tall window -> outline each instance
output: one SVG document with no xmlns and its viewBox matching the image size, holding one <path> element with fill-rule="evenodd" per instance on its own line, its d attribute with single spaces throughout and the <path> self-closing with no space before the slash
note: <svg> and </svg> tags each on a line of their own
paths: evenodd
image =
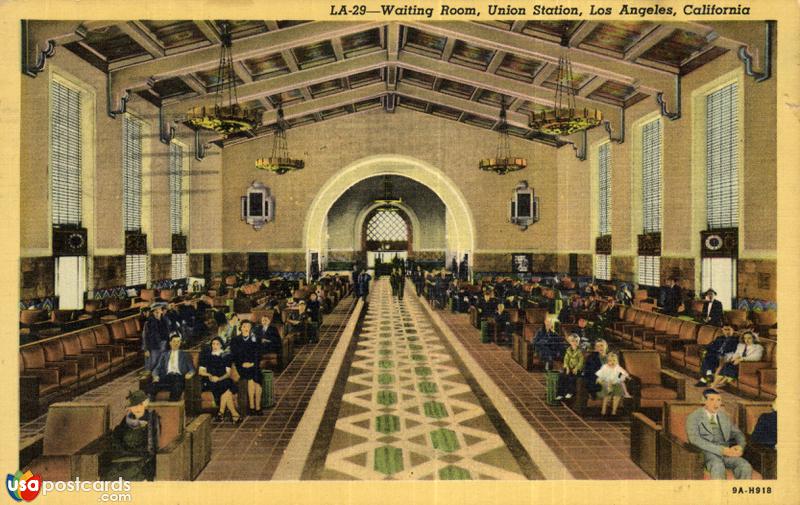
<svg viewBox="0 0 800 505">
<path fill-rule="evenodd" d="M 609 144 L 606 143 L 599 147 L 598 157 L 599 161 L 599 227 L 599 235 L 607 235 L 611 233 L 611 180 L 610 149 Z"/>
<path fill-rule="evenodd" d="M 738 113 L 737 109 L 738 85 L 734 83 L 706 96 L 706 159 L 707 193 L 707 217 L 709 229 L 733 227 L 738 227 L 738 198 L 739 194 L 738 181 Z"/>
<path fill-rule="evenodd" d="M 181 234 L 183 230 L 183 190 L 182 186 L 183 180 L 183 150 L 181 146 L 171 142 L 169 156 L 169 180 L 170 202 L 170 228 L 172 234 Z M 171 279 L 182 279 L 186 277 L 186 271 L 187 255 L 182 253 L 178 254 L 173 253 L 171 258 L 172 262 L 171 275 Z"/>
<path fill-rule="evenodd" d="M 52 200 L 52 224 L 57 225 L 66 224 L 79 225 L 81 221 L 82 187 L 81 183 L 82 159 L 81 92 L 65 85 L 54 79 L 50 84 L 51 112 L 50 155 L 50 169 Z"/>
<path fill-rule="evenodd" d="M 599 254 L 595 255 L 594 274 L 595 278 L 601 280 L 611 280 L 611 255 Z"/>
<path fill-rule="evenodd" d="M 123 187 L 123 222 L 125 231 L 140 231 L 142 227 L 141 215 L 142 211 L 142 122 L 126 114 L 123 119 L 123 147 L 122 151 Z M 126 286 L 132 286 L 146 284 L 148 255 L 126 255 Z"/>
<path fill-rule="evenodd" d="M 660 286 L 660 256 L 638 256 L 638 282 L 640 285 L 647 286 L 656 287 Z"/>
<path fill-rule="evenodd" d="M 169 149 L 169 181 L 170 203 L 170 226 L 172 234 L 178 234 L 182 233 L 182 182 L 183 160 L 183 150 L 181 146 L 171 142 Z"/>
<path fill-rule="evenodd" d="M 122 162 L 123 174 L 123 214 L 124 230 L 129 231 L 141 231 L 142 193 L 142 123 L 131 116 L 125 115 L 123 121 L 123 158 Z"/>
<path fill-rule="evenodd" d="M 661 123 L 658 119 L 644 125 L 642 133 L 642 209 L 643 229 L 644 233 L 661 232 Z"/>
</svg>

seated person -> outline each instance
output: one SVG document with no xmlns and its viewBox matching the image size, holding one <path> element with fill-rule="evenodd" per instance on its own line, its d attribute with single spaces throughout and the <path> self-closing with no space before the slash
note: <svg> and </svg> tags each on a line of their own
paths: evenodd
<svg viewBox="0 0 800 505">
<path fill-rule="evenodd" d="M 708 289 L 705 294 L 705 302 L 702 315 L 704 323 L 714 326 L 722 326 L 724 313 L 722 304 L 719 300 L 715 300 L 716 292 L 712 289 Z"/>
<path fill-rule="evenodd" d="M 633 296 L 627 284 L 623 284 L 617 291 L 617 301 L 622 305 L 631 306 L 633 300 Z"/>
<path fill-rule="evenodd" d="M 174 332 L 170 337 L 169 345 L 170 349 L 161 354 L 159 362 L 152 371 L 151 399 L 155 399 L 156 393 L 159 391 L 165 390 L 170 392 L 169 401 L 179 401 L 185 388 L 185 380 L 190 379 L 194 375 L 195 371 L 191 356 L 180 348 L 182 340 L 180 334 Z"/>
<path fill-rule="evenodd" d="M 240 376 L 240 380 L 245 380 L 247 386 L 249 415 L 264 415 L 261 406 L 261 392 L 262 394 L 260 367 L 261 353 L 261 344 L 257 336 L 252 330 L 252 322 L 248 320 L 243 320 L 240 325 L 240 334 L 231 341 L 231 357 Z"/>
<path fill-rule="evenodd" d="M 583 353 L 579 347 L 579 337 L 573 333 L 567 339 L 570 347 L 566 350 L 563 360 L 563 368 L 558 381 L 556 401 L 564 398 L 569 399 L 575 394 L 577 377 L 581 374 L 584 366 L 584 358 Z"/>
<path fill-rule="evenodd" d="M 777 412 L 773 401 L 773 410 L 767 413 L 761 414 L 750 437 L 750 441 L 751 443 L 775 449 L 777 441 Z"/>
<path fill-rule="evenodd" d="M 735 351 L 724 356 L 722 364 L 714 378 L 711 388 L 716 388 L 726 383 L 733 382 L 738 376 L 738 366 L 741 361 L 759 361 L 763 358 L 764 348 L 758 342 L 755 332 L 750 331 L 746 331 L 742 334 L 741 341 L 737 346 Z"/>
<path fill-rule="evenodd" d="M 203 378 L 202 391 L 209 391 L 213 394 L 215 402 L 219 409 L 214 419 L 217 423 L 222 421 L 226 411 L 230 412 L 233 421 L 236 425 L 241 422 L 241 418 L 236 408 L 236 403 L 232 397 L 237 391 L 236 386 L 231 379 L 231 361 L 229 355 L 223 352 L 221 337 L 214 337 L 211 342 L 211 349 L 201 354 L 198 373 Z"/>
<path fill-rule="evenodd" d="M 498 303 L 494 316 L 494 320 L 496 328 L 498 344 L 510 344 L 511 340 L 512 327 L 509 314 L 505 309 L 505 305 L 502 303 Z"/>
<path fill-rule="evenodd" d="M 600 395 L 602 399 L 601 413 L 604 417 L 607 413 L 607 407 L 609 398 L 611 398 L 612 408 L 611 415 L 615 416 L 622 397 L 629 397 L 625 385 L 625 381 L 630 377 L 627 371 L 619 365 L 618 357 L 616 353 L 612 352 L 607 354 L 607 362 L 596 372 L 597 382 L 601 386 Z"/>
<path fill-rule="evenodd" d="M 321 305 L 318 296 L 317 292 L 311 292 L 307 304 L 310 322 L 311 321 L 318 324 L 321 322 Z"/>
<path fill-rule="evenodd" d="M 114 481 L 121 479 L 128 481 L 151 481 L 155 478 L 156 462 L 156 456 L 160 431 L 160 422 L 157 412 L 147 409 L 149 402 L 146 394 L 142 391 L 131 391 L 127 397 L 128 403 L 127 412 L 124 418 L 111 433 L 110 462 L 102 467 L 104 481 Z"/>
<path fill-rule="evenodd" d="M 592 345 L 588 329 L 587 328 L 587 322 L 586 318 L 581 316 L 577 321 L 577 327 L 573 331 L 573 335 L 577 336 L 579 340 L 579 347 L 581 351 L 588 352 L 592 346 Z"/>
<path fill-rule="evenodd" d="M 494 295 L 494 291 L 492 289 L 488 289 L 484 292 L 483 299 L 479 301 L 479 305 L 477 306 L 479 314 L 479 319 L 483 320 L 492 318 L 497 308 L 498 302 Z"/>
<path fill-rule="evenodd" d="M 563 338 L 554 330 L 555 322 L 555 318 L 551 317 L 547 317 L 544 322 L 544 326 L 538 330 L 534 338 L 533 346 L 536 353 L 545 364 L 545 370 L 549 371 L 552 367 L 552 362 L 558 359 L 562 356 L 565 347 Z"/>
<path fill-rule="evenodd" d="M 272 314 L 265 314 L 261 319 L 261 325 L 254 329 L 258 338 L 261 343 L 263 352 L 266 353 L 282 353 L 282 343 L 280 335 L 277 329 L 271 323 Z"/>
<path fill-rule="evenodd" d="M 307 331 L 306 327 L 306 323 L 309 317 L 306 302 L 302 300 L 297 304 L 296 310 L 289 313 L 288 317 L 286 334 L 289 334 L 295 332 L 301 332 L 301 341 L 305 339 L 306 335 L 303 334 Z"/>
<path fill-rule="evenodd" d="M 732 326 L 726 325 L 722 328 L 723 334 L 719 336 L 712 342 L 705 347 L 704 354 L 700 369 L 701 376 L 695 387 L 703 387 L 707 386 L 709 382 L 713 382 L 714 373 L 718 370 L 724 356 L 731 354 L 735 352 L 738 344 L 738 336 L 735 335 Z"/>
<path fill-rule="evenodd" d="M 712 479 L 726 480 L 726 469 L 732 469 L 736 479 L 750 479 L 752 474 L 752 468 L 749 462 L 742 457 L 745 445 L 745 436 L 722 408 L 722 397 L 719 392 L 713 389 L 707 389 L 703 391 L 705 405 L 691 413 L 686 420 L 686 430 L 689 443 L 702 451 L 704 457 L 706 468 Z"/>
<path fill-rule="evenodd" d="M 594 350 L 585 360 L 583 371 L 583 375 L 587 391 L 594 398 L 601 389 L 597 379 L 597 373 L 607 361 L 608 345 L 604 339 L 599 339 L 595 341 Z"/>
</svg>

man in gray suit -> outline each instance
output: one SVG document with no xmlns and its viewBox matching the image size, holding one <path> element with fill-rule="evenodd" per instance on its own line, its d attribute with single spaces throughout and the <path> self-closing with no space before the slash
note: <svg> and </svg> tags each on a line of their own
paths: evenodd
<svg viewBox="0 0 800 505">
<path fill-rule="evenodd" d="M 731 469 L 736 479 L 751 479 L 752 468 L 749 462 L 742 457 L 745 444 L 745 437 L 738 427 L 733 424 L 729 416 L 721 409 L 722 403 L 722 398 L 719 392 L 713 389 L 706 389 L 703 393 L 705 400 L 704 407 L 696 410 L 687 418 L 686 427 L 689 442 L 703 452 L 706 467 L 712 479 L 726 480 L 726 469 Z"/>
</svg>

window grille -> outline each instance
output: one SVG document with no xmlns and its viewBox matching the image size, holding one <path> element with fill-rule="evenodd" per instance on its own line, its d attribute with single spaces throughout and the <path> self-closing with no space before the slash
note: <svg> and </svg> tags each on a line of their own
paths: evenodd
<svg viewBox="0 0 800 505">
<path fill-rule="evenodd" d="M 142 173 L 142 123 L 136 119 L 126 115 L 123 120 L 123 214 L 124 230 L 129 231 L 136 231 L 141 230 Z"/>
<path fill-rule="evenodd" d="M 738 84 L 734 83 L 706 96 L 706 157 L 707 217 L 709 229 L 738 227 L 738 198 L 739 194 L 738 181 L 738 115 L 737 106 Z"/>
<path fill-rule="evenodd" d="M 50 169 L 52 200 L 52 225 L 70 224 L 81 225 L 82 186 L 81 182 L 82 160 L 81 93 L 57 81 L 51 81 L 50 87 L 51 109 L 50 154 Z"/>
<path fill-rule="evenodd" d="M 644 125 L 642 133 L 642 216 L 644 233 L 653 233 L 661 231 L 661 148 L 662 140 L 660 120 L 655 120 Z"/>
<path fill-rule="evenodd" d="M 147 283 L 148 273 L 148 255 L 126 255 L 126 286 L 132 286 L 143 285 Z"/>
<path fill-rule="evenodd" d="M 178 234 L 182 233 L 183 220 L 182 211 L 182 180 L 183 158 L 183 147 L 171 142 L 169 156 L 169 180 L 170 202 L 170 226 L 172 234 Z"/>
<path fill-rule="evenodd" d="M 647 286 L 656 287 L 660 286 L 660 256 L 638 256 L 638 282 L 640 285 Z"/>
<path fill-rule="evenodd" d="M 611 233 L 611 218 L 610 220 L 611 199 L 610 148 L 608 142 L 599 147 L 599 221 L 599 235 L 607 235 Z"/>
<path fill-rule="evenodd" d="M 408 228 L 406 223 L 402 216 L 397 212 L 387 211 L 379 211 L 372 216 L 367 226 L 367 241 L 408 241 Z"/>
<path fill-rule="evenodd" d="M 603 280 L 611 280 L 611 256 L 609 255 L 595 254 L 594 275 L 596 279 Z"/>
</svg>

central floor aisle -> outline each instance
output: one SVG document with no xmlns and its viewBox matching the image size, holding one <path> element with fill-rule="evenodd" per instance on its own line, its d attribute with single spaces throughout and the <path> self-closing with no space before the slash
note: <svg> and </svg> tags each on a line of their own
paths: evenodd
<svg viewBox="0 0 800 505">
<path fill-rule="evenodd" d="M 356 343 L 336 417 L 322 423 L 318 436 L 329 440 L 325 460 L 310 458 L 311 471 L 303 472 L 306 478 L 340 480 L 347 479 L 370 480 L 381 479 L 420 480 L 479 479 L 512 479 L 541 478 L 524 450 L 514 448 L 497 430 L 509 431 L 496 411 L 491 416 L 470 385 L 468 379 L 445 341 L 434 329 L 428 316 L 412 294 L 401 301 L 392 296 L 389 280 L 381 279 L 373 283 L 364 318 L 356 336 Z"/>
</svg>

